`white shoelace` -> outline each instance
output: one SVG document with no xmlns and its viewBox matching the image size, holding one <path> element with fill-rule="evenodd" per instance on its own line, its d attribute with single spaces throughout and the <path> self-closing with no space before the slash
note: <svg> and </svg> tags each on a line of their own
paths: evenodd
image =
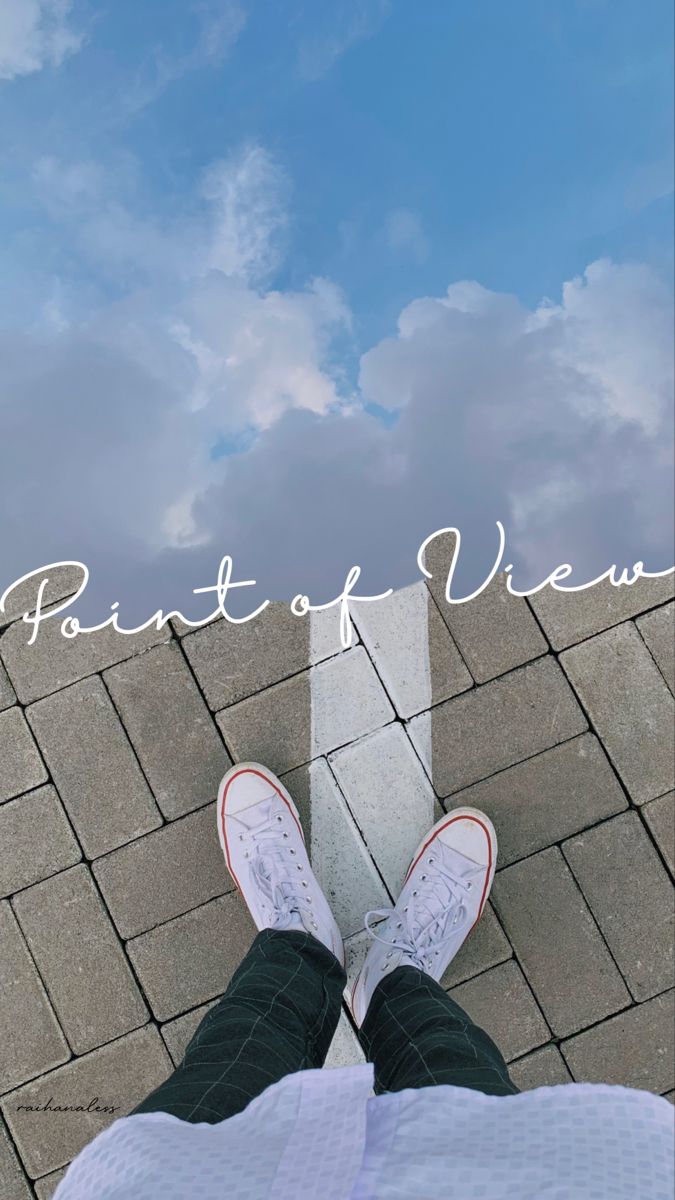
<svg viewBox="0 0 675 1200">
<path fill-rule="evenodd" d="M 289 834 L 283 829 L 284 819 L 279 813 L 272 813 L 255 827 L 249 827 L 238 821 L 245 831 L 239 834 L 241 840 L 252 845 L 246 852 L 251 878 L 264 897 L 270 909 L 270 927 L 281 929 L 297 927 L 316 929 L 308 880 L 303 877 L 303 863 L 298 863 L 296 850 L 288 844 Z"/>
<path fill-rule="evenodd" d="M 477 867 L 461 878 L 439 859 L 437 853 L 429 860 L 434 869 L 420 874 L 419 882 L 411 893 L 406 906 L 372 910 L 366 914 L 365 925 L 368 932 L 376 940 L 390 947 L 385 962 L 391 959 L 397 950 L 408 961 L 427 973 L 431 970 L 433 959 L 438 957 L 446 945 L 453 940 L 466 923 L 469 914 L 463 898 L 473 888 L 473 877 L 479 874 L 483 868 Z M 385 936 L 372 927 L 370 920 L 378 917 L 386 918 L 385 930 L 389 930 L 394 921 L 394 937 Z"/>
</svg>

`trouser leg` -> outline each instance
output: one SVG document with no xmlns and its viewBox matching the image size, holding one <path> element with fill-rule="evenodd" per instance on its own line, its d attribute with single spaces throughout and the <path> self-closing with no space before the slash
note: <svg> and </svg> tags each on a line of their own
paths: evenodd
<svg viewBox="0 0 675 1200">
<path fill-rule="evenodd" d="M 235 973 L 222 999 L 207 1013 L 188 1046 L 182 1063 L 175 1072 L 136 1108 L 135 1113 L 166 1112 L 188 1121 L 214 1123 L 236 1114 L 267 1087 L 289 1073 L 322 1066 L 338 1022 L 345 976 L 342 966 L 324 945 L 305 932 L 264 930 L 258 934 L 251 949 Z"/>
<path fill-rule="evenodd" d="M 410 966 L 398 967 L 384 978 L 375 990 L 360 1032 L 360 1038 L 367 1057 L 375 1064 L 375 1092 L 397 1091 L 402 1089 L 444 1084 L 468 1088 L 495 1095 L 515 1094 L 518 1090 L 510 1080 L 504 1059 L 494 1043 L 430 976 Z"/>
</svg>

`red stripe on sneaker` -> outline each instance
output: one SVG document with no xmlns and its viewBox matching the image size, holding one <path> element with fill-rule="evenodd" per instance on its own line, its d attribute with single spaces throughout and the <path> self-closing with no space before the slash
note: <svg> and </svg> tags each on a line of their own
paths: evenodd
<svg viewBox="0 0 675 1200">
<path fill-rule="evenodd" d="M 287 807 L 297 826 L 301 836 L 304 842 L 304 833 L 301 826 L 287 800 L 274 781 L 262 772 L 251 768 L 242 768 L 242 770 L 235 772 L 228 781 L 220 800 L 220 820 L 228 869 L 239 890 L 243 894 L 241 886 L 232 866 L 229 852 L 225 821 L 225 810 L 227 793 L 230 786 L 240 775 L 251 774 L 256 775 L 270 785 Z"/>
</svg>

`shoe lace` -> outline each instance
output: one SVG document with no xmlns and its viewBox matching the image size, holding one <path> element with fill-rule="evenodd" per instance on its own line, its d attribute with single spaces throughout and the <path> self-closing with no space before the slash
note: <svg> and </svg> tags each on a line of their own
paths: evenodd
<svg viewBox="0 0 675 1200">
<path fill-rule="evenodd" d="M 271 809 L 267 816 L 255 826 L 248 826 L 234 817 L 234 821 L 241 827 L 240 839 L 249 845 L 244 855 L 249 859 L 249 869 L 252 880 L 266 899 L 272 911 L 270 928 L 287 929 L 299 921 L 304 925 L 306 918 L 312 916 L 308 881 L 302 878 L 302 864 L 297 863 L 297 852 L 289 843 L 289 836 L 283 827 L 285 817 Z"/>
<path fill-rule="evenodd" d="M 365 927 L 372 937 L 390 948 L 388 959 L 397 951 L 407 960 L 425 972 L 430 970 L 432 962 L 463 928 L 468 920 L 468 909 L 464 900 L 481 868 L 477 867 L 461 876 L 439 857 L 438 850 L 430 861 L 434 869 L 428 872 L 423 871 L 405 906 L 370 910 L 365 916 Z M 371 923 L 377 918 L 385 918 L 381 934 Z"/>
</svg>

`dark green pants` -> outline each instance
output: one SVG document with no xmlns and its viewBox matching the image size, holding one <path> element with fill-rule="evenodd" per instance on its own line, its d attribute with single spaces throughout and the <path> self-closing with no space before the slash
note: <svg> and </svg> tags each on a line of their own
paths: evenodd
<svg viewBox="0 0 675 1200">
<path fill-rule="evenodd" d="M 188 1046 L 181 1066 L 134 1111 L 138 1113 L 162 1111 L 192 1122 L 216 1122 L 236 1114 L 267 1087 L 291 1072 L 322 1067 L 339 1018 L 346 973 L 331 952 L 308 933 L 262 930 L 233 977 L 223 998 L 207 1013 Z M 374 1063 L 376 1092 L 389 1091 L 449 1083 L 497 1095 L 516 1093 L 503 1059 L 495 1044 L 431 978 L 411 967 L 400 967 L 384 978 L 375 991 L 359 1036 L 367 1058 Z"/>
</svg>

